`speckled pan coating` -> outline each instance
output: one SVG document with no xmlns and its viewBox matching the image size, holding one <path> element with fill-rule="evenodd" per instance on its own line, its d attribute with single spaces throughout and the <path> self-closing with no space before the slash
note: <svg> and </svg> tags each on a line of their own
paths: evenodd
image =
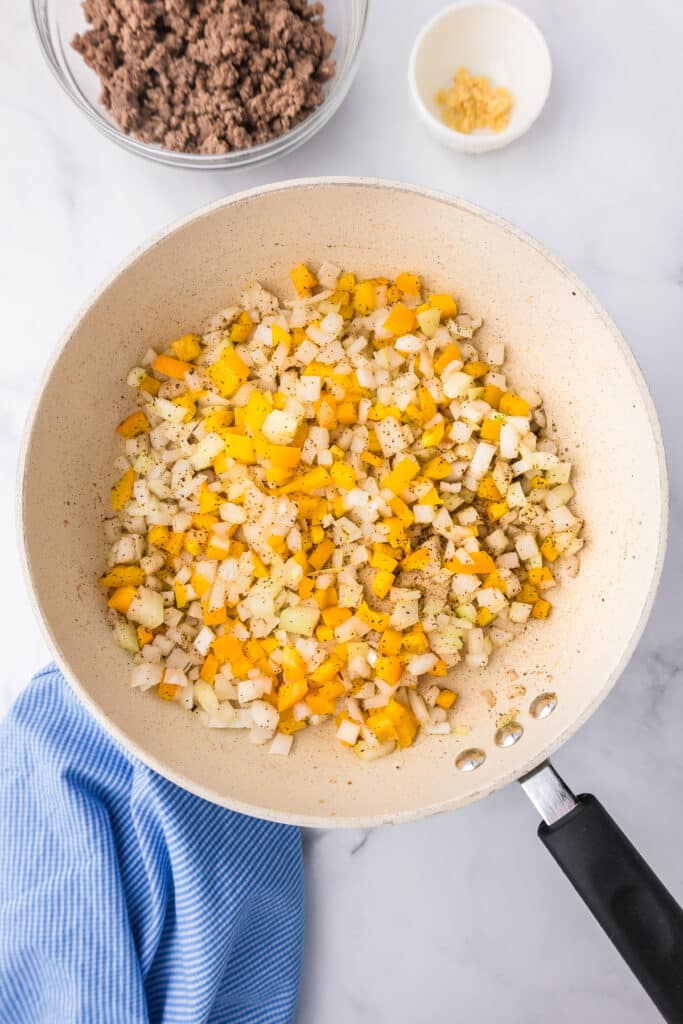
<svg viewBox="0 0 683 1024">
<path fill-rule="evenodd" d="M 407 186 L 370 180 L 318 179 L 283 183 L 234 196 L 188 217 L 134 254 L 86 306 L 66 335 L 47 374 L 26 436 L 20 490 L 21 532 L 35 605 L 63 671 L 99 721 L 144 762 L 193 792 L 246 813 L 304 825 L 360 827 L 403 821 L 465 804 L 509 782 L 542 760 L 577 728 L 606 696 L 631 654 L 647 618 L 660 573 L 666 534 L 666 472 L 659 428 L 644 381 L 620 333 L 582 285 L 536 243 L 497 218 L 462 201 Z M 541 390 L 550 420 L 578 468 L 575 481 L 587 542 L 579 577 L 553 592 L 554 611 L 547 623 L 531 623 L 522 637 L 493 658 L 487 671 L 456 670 L 461 696 L 457 721 L 472 726 L 469 736 L 425 737 L 413 749 L 364 765 L 320 728 L 297 735 L 295 752 L 287 759 L 272 757 L 235 731 L 207 730 L 179 707 L 129 689 L 130 659 L 112 643 L 95 574 L 103 569 L 105 549 L 100 521 L 106 513 L 117 443 L 114 428 L 131 404 L 124 378 L 148 345 L 163 345 L 236 298 L 242 285 L 255 278 L 287 296 L 289 267 L 301 259 L 315 265 L 326 259 L 361 273 L 391 275 L 404 268 L 421 272 L 431 287 L 455 292 L 463 310 L 486 317 L 479 340 L 505 340 L 512 382 Z M 525 732 L 510 748 L 494 744 L 498 715 L 513 708 Z M 527 710 L 533 698 L 549 689 L 559 694 L 558 708 L 544 720 L 534 720 Z M 467 774 L 454 769 L 455 757 L 470 746 L 486 751 L 485 764 Z M 493 710 L 480 695 L 488 687 L 498 696 Z M 507 697 L 513 685 L 526 687 L 524 698 Z"/>
</svg>

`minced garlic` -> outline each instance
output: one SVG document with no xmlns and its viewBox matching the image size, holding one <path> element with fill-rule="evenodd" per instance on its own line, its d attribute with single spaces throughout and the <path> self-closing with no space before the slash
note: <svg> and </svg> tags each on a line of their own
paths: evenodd
<svg viewBox="0 0 683 1024">
<path fill-rule="evenodd" d="M 511 94 L 505 87 L 491 87 L 488 76 L 474 76 L 464 67 L 460 67 L 456 73 L 452 87 L 437 92 L 436 100 L 440 107 L 442 119 L 447 126 L 467 135 L 478 129 L 489 129 L 495 132 L 501 132 L 508 124 L 513 101 Z"/>
</svg>

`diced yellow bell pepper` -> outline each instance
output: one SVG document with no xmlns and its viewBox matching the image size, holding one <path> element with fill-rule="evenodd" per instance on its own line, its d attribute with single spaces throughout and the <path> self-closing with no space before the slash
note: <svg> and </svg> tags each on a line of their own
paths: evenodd
<svg viewBox="0 0 683 1024">
<path fill-rule="evenodd" d="M 482 376 L 489 371 L 489 366 L 486 362 L 479 360 L 468 362 L 463 366 L 463 371 L 474 378 Z"/>
<path fill-rule="evenodd" d="M 216 408 L 210 410 L 203 419 L 203 424 L 207 433 L 215 433 L 232 425 L 234 420 L 234 415 L 232 410 L 221 408 Z"/>
<path fill-rule="evenodd" d="M 114 485 L 111 490 L 111 506 L 114 511 L 121 511 L 127 503 L 131 500 L 133 492 L 133 486 L 135 482 L 136 476 L 133 469 L 128 469 L 123 475 Z"/>
<path fill-rule="evenodd" d="M 490 502 L 487 506 L 486 510 L 487 516 L 491 522 L 496 522 L 499 520 L 509 512 L 509 507 L 506 501 L 498 501 L 496 502 Z"/>
<path fill-rule="evenodd" d="M 332 480 L 337 486 L 346 490 L 350 490 L 356 485 L 356 475 L 352 466 L 346 463 L 340 462 L 335 462 L 330 469 L 330 475 Z"/>
<path fill-rule="evenodd" d="M 202 615 L 204 623 L 209 626 L 220 625 L 227 622 L 228 617 L 226 607 L 224 606 L 217 609 L 211 609 L 207 599 L 202 602 Z M 237 675 L 237 668 L 233 665 L 233 670 Z"/>
<path fill-rule="evenodd" d="M 172 403 L 186 410 L 184 420 L 183 422 L 188 422 L 193 419 L 196 413 L 196 402 L 192 395 L 190 392 L 186 392 L 172 399 Z"/>
<path fill-rule="evenodd" d="M 320 570 L 324 567 L 331 557 L 334 551 L 334 542 L 328 538 L 324 538 L 309 555 L 309 563 L 314 570 Z"/>
<path fill-rule="evenodd" d="M 532 568 L 528 570 L 528 580 L 530 584 L 542 590 L 551 587 L 554 583 L 554 578 L 552 572 L 547 566 L 536 568 Z"/>
<path fill-rule="evenodd" d="M 539 592 L 534 586 L 529 583 L 524 583 L 515 598 L 517 602 L 528 604 L 535 604 L 539 597 Z"/>
<path fill-rule="evenodd" d="M 398 561 L 394 558 L 380 545 L 375 545 L 373 549 L 373 553 L 370 560 L 370 566 L 376 569 L 393 572 L 398 565 Z"/>
<path fill-rule="evenodd" d="M 272 409 L 272 399 L 270 395 L 266 393 L 252 392 L 248 400 L 244 410 L 245 420 L 245 426 L 252 434 L 261 429 L 266 418 Z"/>
<path fill-rule="evenodd" d="M 193 368 L 191 364 L 185 361 L 176 359 L 165 355 L 159 355 L 152 365 L 152 369 L 166 376 L 176 379 L 183 380 L 186 374 Z"/>
<path fill-rule="evenodd" d="M 174 592 L 176 607 L 180 609 L 184 608 L 188 604 L 187 589 L 185 585 L 176 581 L 174 584 Z"/>
<path fill-rule="evenodd" d="M 409 544 L 405 526 L 398 517 L 391 518 L 382 520 L 382 524 L 385 529 L 387 541 L 388 545 L 393 548 L 407 548 Z"/>
<path fill-rule="evenodd" d="M 150 430 L 150 424 L 145 413 L 141 410 L 137 410 L 131 414 L 117 426 L 116 432 L 125 439 L 130 439 L 135 437 Z"/>
<path fill-rule="evenodd" d="M 400 460 L 391 472 L 384 476 L 381 482 L 381 486 L 390 490 L 397 494 L 404 490 L 413 478 L 418 475 L 420 468 L 419 463 L 412 457 L 408 457 Z"/>
<path fill-rule="evenodd" d="M 371 588 L 374 594 L 382 600 L 386 597 L 394 583 L 395 579 L 393 573 L 385 570 L 378 570 L 372 581 Z"/>
<path fill-rule="evenodd" d="M 234 459 L 241 464 L 248 465 L 253 464 L 255 457 L 254 444 L 251 438 L 243 434 L 227 429 L 220 430 L 220 435 L 225 444 L 224 453 L 226 457 Z"/>
<path fill-rule="evenodd" d="M 146 374 L 140 383 L 139 388 L 153 396 L 157 395 L 161 386 L 160 382 L 150 375 Z"/>
<path fill-rule="evenodd" d="M 142 647 L 148 644 L 152 641 L 154 635 L 152 631 L 145 627 L 138 625 L 136 631 L 139 646 Z"/>
<path fill-rule="evenodd" d="M 486 385 L 484 388 L 484 392 L 482 397 L 484 401 L 494 409 L 499 410 L 500 402 L 503 393 L 501 389 L 494 385 Z"/>
<path fill-rule="evenodd" d="M 413 525 L 415 521 L 415 517 L 409 506 L 396 494 L 389 500 L 389 505 L 396 516 L 400 519 L 404 526 L 409 527 Z"/>
<path fill-rule="evenodd" d="M 437 414 L 437 404 L 430 391 L 423 385 L 418 386 L 418 395 L 420 408 L 424 422 L 429 422 Z"/>
<path fill-rule="evenodd" d="M 403 635 L 403 647 L 408 654 L 417 654 L 426 653 L 429 649 L 429 642 L 424 632 L 421 628 L 415 627 L 410 631 Z"/>
<path fill-rule="evenodd" d="M 301 600 L 307 600 L 312 596 L 315 590 L 315 579 L 308 577 L 303 577 L 298 586 L 298 594 Z"/>
<path fill-rule="evenodd" d="M 318 284 L 318 279 L 309 269 L 304 263 L 299 263 L 290 271 L 290 277 L 296 290 L 298 295 L 303 298 L 310 297 L 314 289 Z"/>
<path fill-rule="evenodd" d="M 172 344 L 171 347 L 177 359 L 188 362 L 193 362 L 201 354 L 201 340 L 196 334 L 188 333 L 175 340 Z"/>
<path fill-rule="evenodd" d="M 515 394 L 510 392 L 506 392 L 501 395 L 499 408 L 502 413 L 509 416 L 516 416 L 525 417 L 529 415 L 530 411 L 530 405 L 526 400 Z"/>
<path fill-rule="evenodd" d="M 162 682 L 158 685 L 157 692 L 159 697 L 164 700 L 169 701 L 175 700 L 179 688 L 177 685 L 164 682 Z"/>
<path fill-rule="evenodd" d="M 356 613 L 359 618 L 374 630 L 381 632 L 388 627 L 390 619 L 389 614 L 372 610 L 364 600 L 358 609 Z"/>
<path fill-rule="evenodd" d="M 379 656 L 374 667 L 374 672 L 375 676 L 390 685 L 396 685 L 399 681 L 403 673 L 403 659 L 398 655 Z"/>
<path fill-rule="evenodd" d="M 371 281 L 364 281 L 355 286 L 353 293 L 353 306 L 356 313 L 363 316 L 367 315 L 375 310 L 377 305 L 377 292 L 376 285 Z"/>
<path fill-rule="evenodd" d="M 287 683 L 294 683 L 306 680 L 307 668 L 306 663 L 297 648 L 290 644 L 283 647 L 281 664 L 284 681 Z"/>
<path fill-rule="evenodd" d="M 449 364 L 454 361 L 462 359 L 460 350 L 456 344 L 450 342 L 446 347 L 437 357 L 434 361 L 434 368 L 437 374 L 441 375 Z"/>
<path fill-rule="evenodd" d="M 207 531 L 219 522 L 219 520 L 217 516 L 211 513 L 192 513 L 192 524 L 195 529 Z"/>
<path fill-rule="evenodd" d="M 531 618 L 542 620 L 547 618 L 551 610 L 551 606 L 548 601 L 539 598 L 532 607 L 531 614 Z"/>
<path fill-rule="evenodd" d="M 456 557 L 450 559 L 444 563 L 444 567 L 450 571 L 457 574 L 474 575 L 488 574 L 496 570 L 495 562 L 489 554 L 480 550 L 470 553 L 471 563 L 462 562 Z"/>
<path fill-rule="evenodd" d="M 325 625 L 334 629 L 351 617 L 352 613 L 350 609 L 336 606 L 324 608 L 322 611 L 322 618 Z"/>
<path fill-rule="evenodd" d="M 382 458 L 366 450 L 361 453 L 361 460 L 368 465 L 375 467 L 381 466 L 383 462 Z"/>
<path fill-rule="evenodd" d="M 443 677 L 447 674 L 448 670 L 448 666 L 443 660 L 439 659 L 430 671 L 429 675 L 436 677 Z"/>
<path fill-rule="evenodd" d="M 174 557 L 178 556 L 183 548 L 184 534 L 175 532 L 170 527 L 157 525 L 150 528 L 147 538 L 149 544 L 153 547 L 158 548 L 167 552 Z"/>
<path fill-rule="evenodd" d="M 423 432 L 421 440 L 421 444 L 423 448 L 433 447 L 441 443 L 443 439 L 445 431 L 445 421 L 442 419 Z"/>
<path fill-rule="evenodd" d="M 429 490 L 420 497 L 418 504 L 435 506 L 444 504 L 434 486 L 432 485 Z"/>
<path fill-rule="evenodd" d="M 280 494 L 287 494 L 299 491 L 308 493 L 324 488 L 330 481 L 330 475 L 327 469 L 323 466 L 318 466 L 305 474 L 295 479 L 280 489 Z"/>
<path fill-rule="evenodd" d="M 446 689 L 442 689 L 439 694 L 436 700 L 436 705 L 446 710 L 450 710 L 455 703 L 458 696 L 456 692 Z"/>
<path fill-rule="evenodd" d="M 494 590 L 499 590 L 503 594 L 507 594 L 507 585 L 505 581 L 496 568 L 494 571 L 489 573 L 484 582 L 484 587 L 493 587 Z"/>
<path fill-rule="evenodd" d="M 402 748 L 409 747 L 414 742 L 418 729 L 418 722 L 412 711 L 404 705 L 393 699 L 387 704 L 385 713 L 394 724 L 398 746 Z"/>
<path fill-rule="evenodd" d="M 280 712 L 288 710 L 305 698 L 308 691 L 308 687 L 305 680 L 298 680 L 294 682 L 285 682 L 280 685 L 277 695 L 278 699 L 278 711 Z"/>
<path fill-rule="evenodd" d="M 422 570 L 428 565 L 430 558 L 429 551 L 425 548 L 418 548 L 402 560 L 401 566 L 404 570 L 411 571 Z"/>
<path fill-rule="evenodd" d="M 392 740 L 397 740 L 397 734 L 394 722 L 388 715 L 385 708 L 373 711 L 366 720 L 366 726 L 371 729 L 381 744 Z"/>
<path fill-rule="evenodd" d="M 199 503 L 200 513 L 211 513 L 215 512 L 219 509 L 221 502 L 219 495 L 209 489 L 205 482 L 199 490 Z"/>
<path fill-rule="evenodd" d="M 193 589 L 200 598 L 211 588 L 211 583 L 202 575 L 194 571 L 191 576 L 190 582 Z"/>
<path fill-rule="evenodd" d="M 211 645 L 213 653 L 216 658 L 221 665 L 227 662 L 231 664 L 241 661 L 244 657 L 243 650 L 243 643 L 231 633 L 226 633 L 217 637 L 213 640 Z"/>
<path fill-rule="evenodd" d="M 448 294 L 437 293 L 429 296 L 427 301 L 432 308 L 439 308 L 442 320 L 457 316 L 458 309 L 456 301 Z"/>
<path fill-rule="evenodd" d="M 292 336 L 290 332 L 276 323 L 272 323 L 271 326 L 271 335 L 273 347 L 283 343 L 287 346 L 288 352 L 292 346 Z"/>
<path fill-rule="evenodd" d="M 235 390 L 249 378 L 249 368 L 234 348 L 230 345 L 226 345 L 223 349 L 218 360 L 208 368 L 207 374 L 225 397 L 231 397 Z M 238 387 L 233 386 L 235 380 Z"/>
<path fill-rule="evenodd" d="M 489 418 L 483 420 L 481 425 L 480 436 L 482 440 L 496 443 L 499 441 L 501 428 L 502 424 L 500 420 Z"/>
<path fill-rule="evenodd" d="M 306 698 L 306 702 L 310 708 L 312 713 L 318 715 L 330 715 L 335 713 L 336 709 L 336 698 L 332 698 L 318 692 L 313 694 L 309 692 Z"/>
<path fill-rule="evenodd" d="M 480 479 L 477 491 L 478 497 L 485 501 L 499 502 L 502 496 L 491 474 L 487 474 Z"/>
<path fill-rule="evenodd" d="M 393 308 L 389 314 L 383 325 L 384 329 L 396 337 L 407 334 L 414 330 L 417 324 L 417 320 L 414 310 L 410 309 L 399 301 Z"/>
<path fill-rule="evenodd" d="M 550 534 L 543 542 L 540 547 L 540 551 L 542 555 L 547 561 L 552 562 L 556 561 L 560 553 L 555 543 L 554 538 Z"/>
<path fill-rule="evenodd" d="M 435 456 L 424 465 L 422 471 L 424 476 L 433 480 L 440 480 L 445 479 L 452 473 L 452 467 L 450 463 L 440 455 Z"/>
<path fill-rule="evenodd" d="M 395 281 L 397 287 L 406 295 L 413 297 L 419 297 L 421 288 L 421 280 L 419 275 L 408 272 L 401 272 L 396 276 Z"/>
<path fill-rule="evenodd" d="M 372 422 L 378 422 L 390 416 L 399 420 L 401 419 L 401 410 L 396 406 L 387 406 L 377 402 L 368 412 L 368 420 Z"/>
<path fill-rule="evenodd" d="M 209 652 L 204 661 L 200 670 L 200 678 L 204 681 L 210 684 L 213 684 L 219 667 L 218 660 L 214 654 Z"/>
<path fill-rule="evenodd" d="M 125 615 L 137 593 L 137 588 L 134 586 L 122 586 L 116 588 L 110 596 L 108 602 L 108 606 L 117 611 Z"/>
<path fill-rule="evenodd" d="M 104 587 L 109 588 L 118 588 L 130 586 L 134 587 L 142 585 L 145 579 L 145 573 L 139 566 L 133 565 L 117 565 L 107 571 L 104 575 L 100 577 L 98 582 Z"/>
<path fill-rule="evenodd" d="M 252 330 L 253 324 L 248 312 L 242 311 L 230 326 L 229 337 L 232 342 L 239 343 L 245 343 L 249 338 Z"/>
<path fill-rule="evenodd" d="M 403 633 L 389 626 L 381 635 L 379 645 L 379 650 L 381 654 L 391 656 L 398 655 L 401 650 L 403 641 Z"/>
</svg>

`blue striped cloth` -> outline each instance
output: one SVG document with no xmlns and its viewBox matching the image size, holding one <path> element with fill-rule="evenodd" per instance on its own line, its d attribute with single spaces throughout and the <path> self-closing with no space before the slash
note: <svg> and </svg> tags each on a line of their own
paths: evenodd
<svg viewBox="0 0 683 1024">
<path fill-rule="evenodd" d="M 241 1024 L 289 1022 L 294 1016 L 303 947 L 303 878 L 300 833 L 297 829 L 242 816 L 195 797 L 154 773 L 118 746 L 85 710 L 54 665 L 36 676 L 0 728 L 0 1021 L 10 1024 L 148 1024 Z"/>
</svg>

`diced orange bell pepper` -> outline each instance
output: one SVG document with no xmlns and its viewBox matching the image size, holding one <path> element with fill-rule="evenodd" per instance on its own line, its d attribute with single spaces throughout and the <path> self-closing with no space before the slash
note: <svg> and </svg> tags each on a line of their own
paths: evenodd
<svg viewBox="0 0 683 1024">
<path fill-rule="evenodd" d="M 414 330 L 417 324 L 415 312 L 407 307 L 402 303 L 398 301 L 389 314 L 383 325 L 384 329 L 396 337 L 405 335 Z"/>
<path fill-rule="evenodd" d="M 193 369 L 190 363 L 164 355 L 159 355 L 151 366 L 154 370 L 166 376 L 176 379 L 183 380 L 187 372 Z"/>
<path fill-rule="evenodd" d="M 495 571 L 495 562 L 488 553 L 480 550 L 469 553 L 472 563 L 466 563 L 461 561 L 456 557 L 450 559 L 444 563 L 446 569 L 454 573 L 470 575 L 477 574 L 486 574 Z"/>
<path fill-rule="evenodd" d="M 278 712 L 286 711 L 305 698 L 308 692 L 308 687 L 305 680 L 299 680 L 292 682 L 283 682 L 278 689 Z"/>
<path fill-rule="evenodd" d="M 530 414 L 530 405 L 526 400 L 515 394 L 510 392 L 506 392 L 501 395 L 499 408 L 504 415 L 526 417 Z"/>
<path fill-rule="evenodd" d="M 150 424 L 145 413 L 141 410 L 137 410 L 131 414 L 117 426 L 116 431 L 119 435 L 126 439 L 130 439 L 135 437 L 150 430 Z"/>
<path fill-rule="evenodd" d="M 290 271 L 290 277 L 299 296 L 303 298 L 310 297 L 314 289 L 318 284 L 318 279 L 308 268 L 304 263 L 299 263 Z"/>
<path fill-rule="evenodd" d="M 132 497 L 136 475 L 132 468 L 125 472 L 121 478 L 115 483 L 111 490 L 111 506 L 114 511 L 121 511 Z"/>
<path fill-rule="evenodd" d="M 109 588 L 117 588 L 129 586 L 135 587 L 143 584 L 145 579 L 145 573 L 139 566 L 133 565 L 117 565 L 110 569 L 99 580 L 100 585 Z"/>
<path fill-rule="evenodd" d="M 110 596 L 108 602 L 109 607 L 125 615 L 137 593 L 136 587 L 132 586 L 124 586 L 116 588 Z"/>
</svg>

